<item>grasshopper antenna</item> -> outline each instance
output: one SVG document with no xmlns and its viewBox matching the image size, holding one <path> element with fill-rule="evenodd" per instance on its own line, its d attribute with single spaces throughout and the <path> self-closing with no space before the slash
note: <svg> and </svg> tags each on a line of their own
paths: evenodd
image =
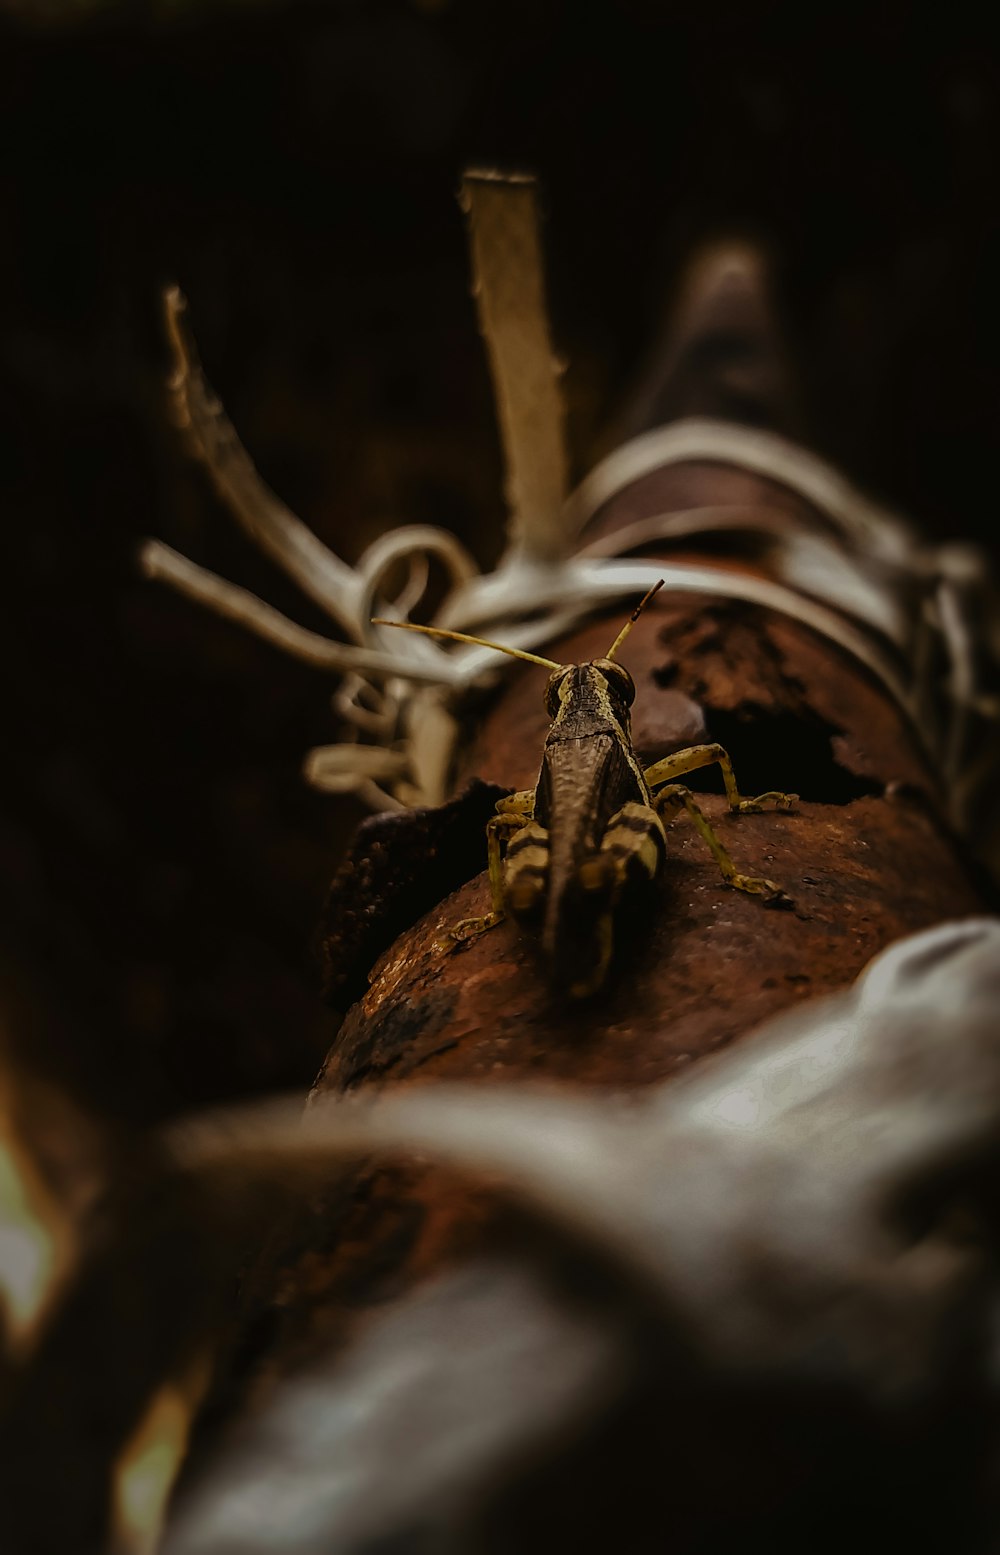
<svg viewBox="0 0 1000 1555">
<path fill-rule="evenodd" d="M 636 607 L 614 641 L 605 658 L 610 661 L 614 660 L 617 651 L 635 623 L 649 602 L 664 585 L 665 580 L 662 578 L 650 588 Z"/>
<path fill-rule="evenodd" d="M 410 630 L 432 636 L 487 647 L 514 657 L 555 670 L 564 667 L 552 660 L 518 649 L 503 645 L 475 636 L 446 629 L 423 625 L 407 621 L 389 620 L 382 618 L 371 618 L 371 624 L 387 626 Z"/>
</svg>

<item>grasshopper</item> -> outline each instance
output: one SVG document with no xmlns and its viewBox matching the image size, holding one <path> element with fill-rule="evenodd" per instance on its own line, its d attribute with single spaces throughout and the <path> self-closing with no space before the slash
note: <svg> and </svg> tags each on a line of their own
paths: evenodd
<svg viewBox="0 0 1000 1555">
<path fill-rule="evenodd" d="M 773 881 L 741 874 L 688 788 L 674 779 L 716 762 L 721 769 L 730 812 L 746 813 L 769 803 L 788 809 L 797 797 L 772 790 L 752 798 L 741 797 L 728 753 L 718 743 L 690 746 L 643 768 L 632 745 L 629 710 L 635 698 L 635 682 L 615 656 L 648 602 L 664 583 L 660 579 L 636 607 L 604 657 L 582 664 L 560 664 L 535 654 L 457 632 L 400 621 L 374 621 L 450 639 L 481 644 L 550 669 L 544 704 L 551 720 L 536 787 L 500 799 L 486 829 L 492 904 L 490 913 L 457 924 L 450 937 L 464 941 L 493 927 L 508 914 L 526 932 L 537 937 L 553 983 L 572 998 L 588 998 L 604 985 L 612 959 L 616 918 L 659 878 L 666 858 L 666 823 L 684 810 L 711 852 L 727 885 L 774 903 L 789 900 Z"/>
</svg>

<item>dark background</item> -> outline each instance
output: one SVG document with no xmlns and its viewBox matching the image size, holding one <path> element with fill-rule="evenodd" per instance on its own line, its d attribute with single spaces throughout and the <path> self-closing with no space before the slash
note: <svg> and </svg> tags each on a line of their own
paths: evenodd
<svg viewBox="0 0 1000 1555">
<path fill-rule="evenodd" d="M 7 1038 L 17 1052 L 102 1112 L 143 1122 L 201 1102 L 310 1081 L 333 1032 L 309 944 L 326 885 L 357 808 L 308 792 L 298 774 L 307 747 L 331 739 L 330 681 L 134 575 L 135 542 L 153 533 L 314 627 L 323 621 L 237 533 L 165 422 L 158 292 L 168 279 L 183 285 L 209 375 L 268 482 L 327 542 L 348 558 L 396 521 L 451 525 L 483 559 L 497 554 L 501 476 L 488 380 L 468 291 L 464 236 L 454 191 L 467 162 L 533 167 L 545 183 L 551 311 L 567 374 L 577 474 L 619 401 L 691 245 L 715 233 L 749 231 L 771 245 L 814 442 L 878 494 L 909 509 L 933 534 L 973 534 L 994 551 L 1000 379 L 993 297 L 999 272 L 997 61 L 991 25 L 953 4 L 918 24 L 913 6 L 704 5 L 487 0 L 416 4 L 345 0 L 317 4 L 27 5 L 0 10 L 0 356 L 5 393 L 2 475 L 4 812 L 0 824 Z"/>
</svg>

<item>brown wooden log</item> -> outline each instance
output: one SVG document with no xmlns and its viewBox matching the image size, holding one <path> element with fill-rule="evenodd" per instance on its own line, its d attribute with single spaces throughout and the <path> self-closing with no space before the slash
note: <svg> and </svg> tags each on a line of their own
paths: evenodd
<svg viewBox="0 0 1000 1555">
<path fill-rule="evenodd" d="M 705 794 L 704 804 L 741 869 L 779 881 L 793 901 L 776 910 L 725 886 L 699 838 L 683 819 L 672 825 L 665 878 L 644 920 L 627 925 L 627 944 L 606 990 L 589 1002 L 566 1005 L 553 995 L 533 946 L 509 921 L 465 945 L 448 946 L 447 927 L 489 906 L 485 872 L 443 896 L 366 968 L 364 943 L 343 937 L 344 900 L 357 873 L 350 869 L 332 894 L 327 955 L 337 986 L 370 985 L 348 1011 L 316 1085 L 320 1094 L 438 1081 L 538 1082 L 615 1091 L 668 1079 L 788 1006 L 849 984 L 873 955 L 904 933 L 984 909 L 984 895 L 960 843 L 940 816 L 938 785 L 903 714 L 862 669 L 808 629 L 774 614 L 724 599 L 666 598 L 629 639 L 627 661 L 637 683 L 634 728 L 636 747 L 650 759 L 709 735 L 728 746 L 743 792 L 778 786 L 801 795 L 793 811 L 729 816 L 721 795 Z M 453 1262 L 496 1244 L 503 1219 L 485 1186 L 424 1165 L 392 1165 L 362 1174 L 352 1192 L 311 1204 L 304 1224 L 281 1234 L 253 1283 L 249 1306 L 278 1317 L 267 1370 L 306 1360 L 318 1343 L 344 1342 L 359 1316 Z M 464 771 L 510 789 L 533 783 L 546 727 L 542 672 L 517 668 L 470 744 Z M 419 817 L 366 822 L 368 849 L 381 836 L 383 878 L 434 879 L 444 853 L 435 812 L 432 824 Z M 481 828 L 486 791 L 474 790 L 450 809 L 452 876 L 484 855 Z M 556 646 L 556 657 L 579 661 L 604 652 L 617 622 L 609 616 Z M 391 893 L 376 911 L 395 912 Z"/>
<path fill-rule="evenodd" d="M 720 796 L 704 802 L 740 869 L 779 881 L 793 901 L 789 910 L 769 910 L 756 899 L 728 889 L 696 834 L 682 819 L 671 827 L 667 875 L 645 923 L 628 924 L 637 941 L 601 997 L 580 1005 L 555 1000 L 533 946 L 509 921 L 467 945 L 441 949 L 448 925 L 488 908 L 488 881 L 480 875 L 401 938 L 373 969 L 370 991 L 350 1011 L 324 1069 L 320 1089 L 342 1090 L 420 1073 L 422 1078 L 549 1076 L 577 1083 L 618 1086 L 649 1083 L 724 1044 L 791 1002 L 845 985 L 877 951 L 902 934 L 983 907 L 954 842 L 934 811 L 934 784 L 897 710 L 864 677 L 800 626 L 730 602 L 676 602 L 657 614 L 632 646 L 629 663 L 637 682 L 638 744 L 651 756 L 687 743 L 700 722 L 729 748 L 744 793 L 775 786 L 801 794 L 794 811 L 730 817 Z M 538 675 L 526 674 L 508 691 L 480 734 L 475 761 L 493 781 L 519 788 L 531 784 L 545 731 Z M 609 624 L 600 622 L 557 649 L 564 661 L 597 657 L 606 645 Z"/>
<path fill-rule="evenodd" d="M 362 846 L 334 883 L 323 936 L 328 976 L 335 1001 L 348 989 L 365 990 L 348 1010 L 316 1085 L 320 1094 L 438 1081 L 538 1082 L 618 1091 L 670 1078 L 792 1004 L 845 986 L 879 950 L 903 934 L 986 907 L 983 883 L 943 817 L 942 794 L 916 731 L 890 696 L 853 659 L 805 626 L 749 604 L 664 593 L 631 635 L 623 656 L 637 684 L 633 743 L 648 760 L 707 737 L 727 746 L 743 793 L 779 788 L 800 794 L 793 812 L 729 816 L 719 790 L 703 802 L 740 869 L 779 881 L 792 901 L 781 911 L 726 887 L 699 839 L 683 818 L 670 828 L 667 870 L 649 912 L 624 927 L 622 953 L 606 988 L 588 1003 L 565 1003 L 554 996 L 532 945 L 509 921 L 465 945 L 448 944 L 447 928 L 488 906 L 482 821 L 484 792 L 475 788 L 441 820 L 432 814 L 367 822 Z M 278 1314 L 268 1363 L 279 1371 L 319 1342 L 341 1341 L 358 1314 L 497 1238 L 500 1221 L 483 1186 L 416 1164 L 383 1168 L 361 1175 L 352 1191 L 312 1205 L 302 1226 L 281 1235 L 249 1288 L 248 1311 Z M 783 516 L 807 528 L 820 521 L 806 504 L 776 484 L 740 470 L 691 463 L 653 472 L 610 503 L 586 537 L 608 534 L 651 512 L 727 503 Z M 518 666 L 471 737 L 459 775 L 512 789 L 534 784 L 546 728 L 543 672 Z M 555 659 L 577 662 L 604 654 L 620 620 L 610 615 L 550 648 Z M 735 555 L 701 552 L 674 558 L 760 571 Z M 701 374 L 703 407 L 726 405 L 726 395 Z M 364 858 L 380 852 L 376 899 Z M 760 381 L 774 384 L 759 331 Z M 430 900 L 421 900 L 419 881 L 434 882 Z M 416 920 L 396 934 L 408 911 Z"/>
</svg>

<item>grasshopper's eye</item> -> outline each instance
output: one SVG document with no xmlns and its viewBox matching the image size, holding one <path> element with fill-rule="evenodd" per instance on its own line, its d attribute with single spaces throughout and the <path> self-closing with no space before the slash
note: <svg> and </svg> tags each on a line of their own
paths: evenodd
<svg viewBox="0 0 1000 1555">
<path fill-rule="evenodd" d="M 545 705 L 548 716 L 554 719 L 559 707 L 559 689 L 574 666 L 563 666 L 552 672 L 547 683 L 545 694 Z"/>
<path fill-rule="evenodd" d="M 595 661 L 595 667 L 622 698 L 626 706 L 631 706 L 635 697 L 635 686 L 632 678 L 628 671 L 621 665 L 614 661 L 602 659 Z"/>
</svg>

